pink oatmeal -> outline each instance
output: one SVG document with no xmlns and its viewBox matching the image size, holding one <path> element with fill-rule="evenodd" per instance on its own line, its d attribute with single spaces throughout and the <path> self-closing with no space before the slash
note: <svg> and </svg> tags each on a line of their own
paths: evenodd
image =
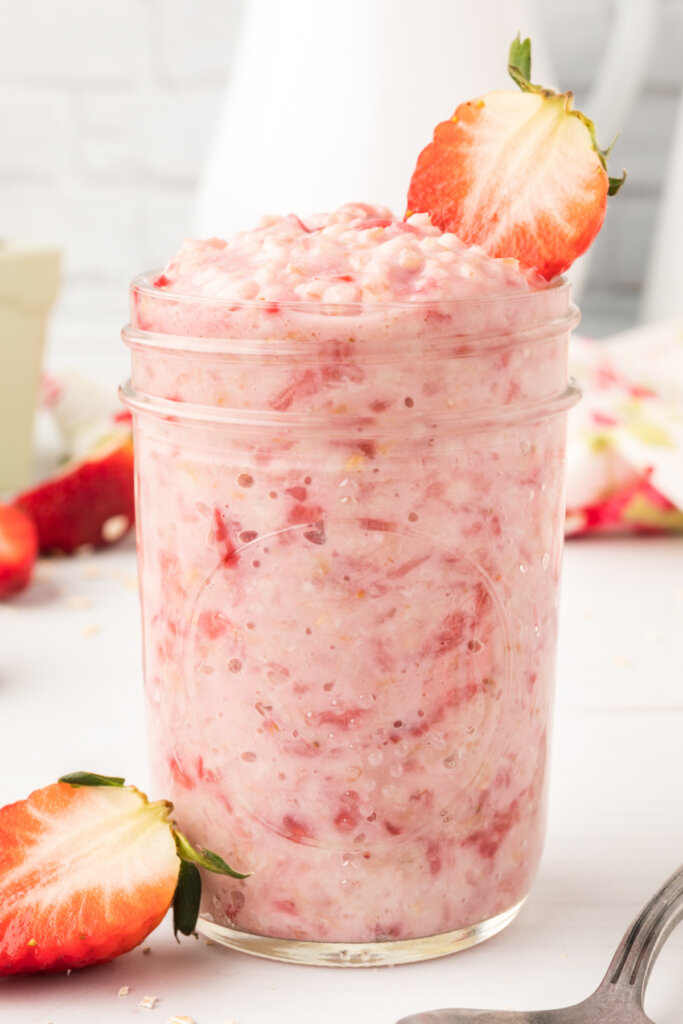
<svg viewBox="0 0 683 1024">
<path fill-rule="evenodd" d="M 427 214 L 416 214 L 406 222 L 395 219 L 385 207 L 349 203 L 333 213 L 308 217 L 306 223 L 296 216 L 265 218 L 257 229 L 236 235 L 232 240 L 186 241 L 158 278 L 159 286 L 174 292 L 239 301 L 260 300 L 275 302 L 318 301 L 326 303 L 356 303 L 450 299 L 498 294 L 514 289 L 521 292 L 547 287 L 547 282 L 534 272 L 521 270 L 516 260 L 490 259 L 481 248 L 465 246 L 454 234 L 444 233 L 431 225 Z"/>
<path fill-rule="evenodd" d="M 542 847 L 562 530 L 567 336 L 573 321 L 566 285 L 547 283 L 431 227 L 425 217 L 396 222 L 385 209 L 356 204 L 306 222 L 286 216 L 228 242 L 187 242 L 161 273 L 134 282 L 128 343 L 132 347 L 140 562 L 150 734 L 157 782 L 173 798 L 180 824 L 195 842 L 215 850 L 252 877 L 243 882 L 207 876 L 203 913 L 217 924 L 287 939 L 357 942 L 414 938 L 451 932 L 506 914 L 527 895 Z"/>
</svg>

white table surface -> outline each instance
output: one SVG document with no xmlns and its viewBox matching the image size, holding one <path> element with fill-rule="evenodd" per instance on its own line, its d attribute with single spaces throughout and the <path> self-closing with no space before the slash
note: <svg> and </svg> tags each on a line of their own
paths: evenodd
<svg viewBox="0 0 683 1024">
<path fill-rule="evenodd" d="M 0 979 L 0 1021 L 5 1024 L 117 1024 L 131 1020 L 161 1024 L 174 1014 L 186 1014 L 198 1024 L 388 1024 L 411 1011 L 444 1005 L 531 1008 L 568 1004 L 588 994 L 602 976 L 617 942 L 640 906 L 683 859 L 683 538 L 570 542 L 566 549 L 549 831 L 545 855 L 533 893 L 514 924 L 490 942 L 439 961 L 393 968 L 348 970 L 291 966 L 260 960 L 190 939 L 176 945 L 168 920 L 138 949 L 108 965 L 67 975 Z M 34 587 L 0 607 L 0 802 L 9 802 L 71 770 L 84 768 L 124 776 L 144 787 L 146 780 L 139 627 L 133 543 L 129 540 L 118 548 L 99 555 L 41 562 Z M 653 975 L 646 1009 L 658 1024 L 680 1024 L 683 1018 L 683 929 L 671 937 Z M 159 997 L 153 1010 L 138 1006 L 146 995 Z"/>
</svg>

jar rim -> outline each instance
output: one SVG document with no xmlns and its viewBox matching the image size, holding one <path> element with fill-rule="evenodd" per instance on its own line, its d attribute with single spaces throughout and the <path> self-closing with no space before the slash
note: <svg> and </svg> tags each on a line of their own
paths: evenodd
<svg viewBox="0 0 683 1024">
<path fill-rule="evenodd" d="M 151 349 L 159 353 L 181 353 L 186 356 L 210 356 L 228 358 L 234 356 L 260 363 L 267 357 L 280 362 L 288 360 L 309 362 L 314 357 L 318 362 L 324 354 L 326 346 L 334 348 L 340 344 L 337 339 L 282 338 L 277 334 L 259 337 L 177 335 L 158 331 L 149 331 L 128 324 L 121 332 L 122 339 L 129 348 L 142 350 Z M 468 357 L 476 353 L 487 354 L 521 345 L 528 347 L 548 341 L 572 330 L 580 322 L 580 311 L 574 304 L 570 304 L 564 315 L 506 331 L 496 328 L 486 333 L 466 332 L 459 334 L 454 332 L 430 337 L 420 351 L 420 360 L 427 361 Z M 348 354 L 354 349 L 354 358 L 361 359 L 364 364 L 372 362 L 411 360 L 415 358 L 415 351 L 411 348 L 402 349 L 393 336 L 380 343 L 375 340 L 367 344 L 363 341 L 348 339 L 344 344 L 348 346 Z M 333 357 L 338 360 L 338 351 Z"/>
</svg>

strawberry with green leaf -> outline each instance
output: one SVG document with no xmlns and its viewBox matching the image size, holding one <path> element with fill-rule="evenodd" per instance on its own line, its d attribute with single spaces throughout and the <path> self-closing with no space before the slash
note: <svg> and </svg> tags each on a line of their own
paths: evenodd
<svg viewBox="0 0 683 1024">
<path fill-rule="evenodd" d="M 137 946 L 160 922 L 172 904 L 175 933 L 192 934 L 197 920 L 201 887 L 198 867 L 240 879 L 246 878 L 211 851 L 195 849 L 178 830 L 170 817 L 173 807 L 166 801 L 150 802 L 143 793 L 118 778 L 78 772 L 31 794 L 28 798 L 0 809 L 0 975 L 64 970 L 107 961 Z"/>
<path fill-rule="evenodd" d="M 573 107 L 573 93 L 559 93 L 531 83 L 531 43 L 518 37 L 510 47 L 508 71 L 522 92 L 495 91 L 460 105 L 451 119 L 436 126 L 432 142 L 421 152 L 408 191 L 408 213 L 427 212 L 435 225 L 458 236 L 465 244 L 481 246 L 491 257 L 515 257 L 525 268 L 534 268 L 548 280 L 567 269 L 591 244 L 603 223 L 608 195 L 614 195 L 626 179 L 607 176 L 608 151 L 599 147 L 593 122 Z"/>
</svg>

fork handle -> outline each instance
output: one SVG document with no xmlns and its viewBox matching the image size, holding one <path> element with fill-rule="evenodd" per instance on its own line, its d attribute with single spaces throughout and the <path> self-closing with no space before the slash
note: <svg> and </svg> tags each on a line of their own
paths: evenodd
<svg viewBox="0 0 683 1024">
<path fill-rule="evenodd" d="M 683 865 L 669 879 L 649 901 L 629 928 L 622 940 L 613 958 L 607 973 L 600 987 L 604 994 L 608 993 L 635 1003 L 642 1009 L 646 986 L 656 959 L 667 938 L 683 917 Z"/>
</svg>

